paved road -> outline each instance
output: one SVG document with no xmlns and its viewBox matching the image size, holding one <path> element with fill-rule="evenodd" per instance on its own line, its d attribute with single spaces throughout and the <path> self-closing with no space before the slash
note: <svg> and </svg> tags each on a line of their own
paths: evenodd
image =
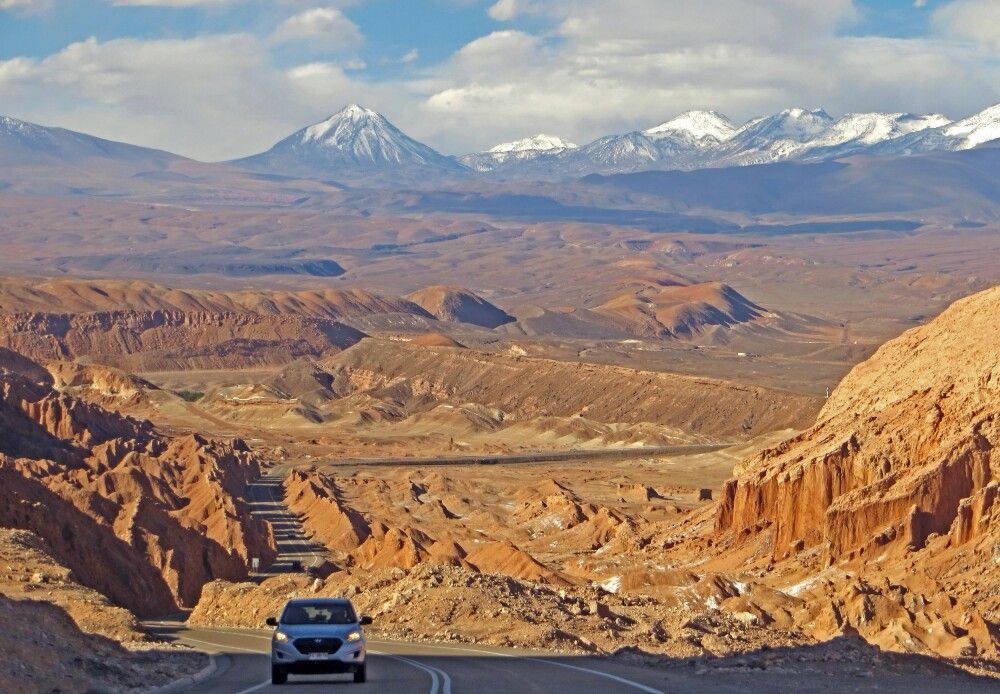
<svg viewBox="0 0 1000 694">
<path fill-rule="evenodd" d="M 260 519 L 270 521 L 273 525 L 279 552 L 277 561 L 256 575 L 262 577 L 291 572 L 296 561 L 307 567 L 320 565 L 327 557 L 326 549 L 308 538 L 305 534 L 299 518 L 289 511 L 283 500 L 282 481 L 292 469 L 309 465 L 349 468 L 377 466 L 384 467 L 410 467 L 521 464 L 566 461 L 588 461 L 606 459 L 620 459 L 695 454 L 720 450 L 732 444 L 685 444 L 676 446 L 615 449 L 590 449 L 528 453 L 505 455 L 455 456 L 412 458 L 340 459 L 332 461 L 318 459 L 307 463 L 286 463 L 272 468 L 268 473 L 250 486 L 250 505 L 253 514 Z"/>
<path fill-rule="evenodd" d="M 312 541 L 305 535 L 300 519 L 288 509 L 283 500 L 283 474 L 273 471 L 250 485 L 249 494 L 249 502 L 252 514 L 259 519 L 269 521 L 272 525 L 278 548 L 278 558 L 272 566 L 264 568 L 258 576 L 263 577 L 292 571 L 294 560 L 306 567 L 320 565 L 326 557 L 326 549 L 321 545 Z"/>
<path fill-rule="evenodd" d="M 318 458 L 304 462 L 286 463 L 273 468 L 272 474 L 284 475 L 292 468 L 314 466 L 347 467 L 416 467 L 439 466 L 494 465 L 536 463 L 570 461 L 584 461 L 657 457 L 672 455 L 690 455 L 717 451 L 730 447 L 733 443 L 720 444 L 684 444 L 660 447 L 594 449 L 526 453 L 502 455 L 438 456 L 417 458 L 411 457 L 379 458 L 342 458 L 327 460 Z"/>
<path fill-rule="evenodd" d="M 371 640 L 369 646 L 368 683 L 354 684 L 350 675 L 311 676 L 290 677 L 290 683 L 306 691 L 344 686 L 349 692 L 397 692 L 409 694 L 459 694 L 465 692 L 488 694 L 512 693 L 579 694 L 590 691 L 611 694 L 660 693 L 666 690 L 665 674 L 654 669 L 593 658 L 574 657 L 472 646 L 468 647 L 402 643 Z M 208 694 L 243 694 L 286 690 L 271 685 L 269 658 L 270 637 L 266 631 L 258 632 L 189 628 L 179 623 L 159 622 L 146 625 L 149 630 L 164 638 L 176 640 L 217 656 L 219 667 L 214 676 L 196 686 L 192 691 Z"/>
<path fill-rule="evenodd" d="M 354 684 L 350 676 L 292 677 L 292 681 L 313 689 L 350 684 L 350 691 L 450 694 L 459 692 L 508 693 L 516 692 L 577 694 L 594 691 L 610 694 L 663 691 L 665 676 L 654 670 L 596 658 L 559 657 L 549 654 L 486 648 L 369 641 L 369 683 Z M 179 622 L 148 623 L 146 628 L 164 638 L 173 639 L 218 656 L 219 669 L 214 676 L 191 690 L 211 694 L 246 694 L 282 689 L 270 686 L 269 632 L 190 628 Z M 278 560 L 264 571 L 260 577 L 292 571 L 293 560 L 307 566 L 320 564 L 326 556 L 325 549 L 305 536 L 300 519 L 288 509 L 283 500 L 283 480 L 292 466 L 283 464 L 250 485 L 249 502 L 254 515 L 273 524 L 279 552 Z M 566 460 L 624 458 L 711 451 L 724 446 L 698 446 L 660 448 L 595 450 L 480 457 L 414 459 L 338 460 L 337 466 L 462 465 L 547 462 Z"/>
</svg>

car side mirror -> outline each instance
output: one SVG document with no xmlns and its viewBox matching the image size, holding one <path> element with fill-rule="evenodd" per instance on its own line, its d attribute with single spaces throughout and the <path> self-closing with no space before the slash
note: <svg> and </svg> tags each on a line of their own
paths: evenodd
<svg viewBox="0 0 1000 694">
<path fill-rule="evenodd" d="M 370 625 L 374 622 L 371 616 L 365 615 L 360 618 L 359 623 L 361 626 L 365 626 Z"/>
<path fill-rule="evenodd" d="M 266 618 L 266 622 L 265 622 L 267 626 L 273 627 L 277 627 L 278 625 L 278 621 L 275 617 L 271 616 Z"/>
</svg>

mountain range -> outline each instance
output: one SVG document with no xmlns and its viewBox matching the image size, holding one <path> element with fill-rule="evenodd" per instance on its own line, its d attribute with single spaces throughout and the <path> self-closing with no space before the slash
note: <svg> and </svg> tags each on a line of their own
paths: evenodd
<svg viewBox="0 0 1000 694">
<path fill-rule="evenodd" d="M 543 134 L 497 145 L 484 152 L 455 157 L 447 156 L 412 138 L 376 112 L 353 103 L 327 119 L 297 131 L 262 153 L 228 162 L 229 167 L 268 174 L 325 180 L 364 177 L 481 177 L 554 179 L 651 171 L 712 169 L 782 162 L 822 162 L 857 155 L 908 155 L 927 152 L 968 150 L 1000 138 L 1000 104 L 957 122 L 939 114 L 875 113 L 847 114 L 836 120 L 824 111 L 792 108 L 738 125 L 716 111 L 690 111 L 645 130 L 605 136 L 581 146 L 555 136 Z M 146 175 L 188 160 L 161 151 L 114 142 L 58 128 L 48 128 L 7 117 L 0 117 L 0 166 L 40 166 L 59 163 L 82 168 L 97 160 L 108 161 Z"/>
</svg>

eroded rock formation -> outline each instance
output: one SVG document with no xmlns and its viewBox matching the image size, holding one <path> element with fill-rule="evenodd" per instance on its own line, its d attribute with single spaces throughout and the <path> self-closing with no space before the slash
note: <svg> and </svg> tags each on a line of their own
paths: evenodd
<svg viewBox="0 0 1000 694">
<path fill-rule="evenodd" d="M 247 484 L 259 473 L 257 459 L 239 439 L 223 444 L 194 434 L 171 439 L 156 432 L 150 423 L 113 413 L 53 389 L 54 381 L 47 371 L 15 354 L 0 349 L 0 499 L 0 525 L 31 530 L 47 541 L 55 557 L 82 581 L 119 603 L 143 614 L 165 613 L 196 601 L 203 583 L 216 578 L 238 579 L 246 575 L 249 556 L 273 557 L 274 546 L 269 527 L 251 517 L 245 501 Z"/>
</svg>

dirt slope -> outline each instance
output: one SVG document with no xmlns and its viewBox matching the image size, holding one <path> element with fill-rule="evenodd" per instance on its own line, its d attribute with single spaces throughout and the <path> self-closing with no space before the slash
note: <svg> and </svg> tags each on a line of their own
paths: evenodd
<svg viewBox="0 0 1000 694">
<path fill-rule="evenodd" d="M 198 670 L 206 663 L 205 656 L 184 649 L 150 641 L 131 612 L 109 603 L 106 597 L 77 583 L 72 572 L 53 558 L 40 538 L 23 530 L 0 529 L 0 653 L 5 654 L 0 663 L 0 671 L 5 691 L 70 692 L 145 690 Z"/>
<path fill-rule="evenodd" d="M 521 421 L 542 417 L 581 417 L 598 422 L 634 424 L 647 423 L 664 424 L 705 439 L 737 438 L 785 428 L 802 428 L 810 424 L 820 401 L 804 395 L 717 380 L 607 366 L 491 354 L 444 348 L 416 347 L 401 343 L 368 339 L 323 363 L 324 368 L 335 375 L 342 392 L 362 394 L 399 404 L 436 401 L 458 405 L 473 403 L 499 409 Z"/>
<path fill-rule="evenodd" d="M 246 313 L 204 313 L 154 310 L 150 311 L 105 311 L 75 314 L 33 313 L 0 314 L 0 344 L 40 361 L 82 359 L 135 371 L 195 368 L 241 368 L 286 363 L 302 356 L 318 356 L 336 352 L 357 342 L 364 335 L 359 331 L 332 320 Z"/>
<path fill-rule="evenodd" d="M 468 323 L 492 329 L 515 320 L 512 316 L 483 298 L 465 288 L 449 286 L 433 286 L 422 289 L 405 297 L 440 320 Z"/>
</svg>

